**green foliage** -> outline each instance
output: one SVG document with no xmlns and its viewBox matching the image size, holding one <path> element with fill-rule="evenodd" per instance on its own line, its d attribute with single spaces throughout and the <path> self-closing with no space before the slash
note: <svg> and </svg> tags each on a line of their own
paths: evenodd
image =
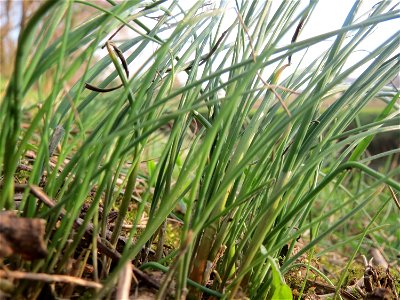
<svg viewBox="0 0 400 300">
<path fill-rule="evenodd" d="M 293 299 L 293 296 L 290 287 L 286 284 L 284 279 L 279 270 L 278 266 L 276 262 L 273 258 L 269 257 L 268 258 L 268 259 L 271 265 L 272 275 L 272 283 L 271 281 L 272 289 L 272 296 L 269 298 L 275 300 L 282 299 Z"/>
<path fill-rule="evenodd" d="M 367 164 L 379 157 L 365 157 L 365 151 L 372 138 L 385 132 L 397 134 L 399 130 L 398 91 L 386 84 L 399 72 L 398 33 L 394 34 L 349 67 L 346 60 L 379 24 L 399 19 L 399 11 L 386 0 L 372 7 L 368 18 L 358 18 L 360 1 L 356 1 L 341 28 L 307 39 L 297 40 L 296 29 L 306 26 L 318 2 L 284 1 L 272 9 L 272 1 L 236 1 L 236 16 L 231 19 L 227 0 L 218 2 L 209 10 L 206 1 L 195 1 L 191 9 L 184 9 L 175 1 L 140 2 L 131 1 L 109 2 L 107 7 L 99 7 L 90 1 L 48 1 L 33 15 L 20 36 L 14 73 L 0 107 L 0 170 L 2 177 L 0 208 L 14 209 L 14 175 L 20 165 L 25 163 L 28 150 L 36 152 L 28 178 L 28 184 L 42 186 L 44 191 L 57 205 L 53 207 L 44 206 L 26 190 L 18 210 L 26 217 L 44 217 L 47 222 L 46 235 L 50 255 L 46 259 L 25 267 L 35 272 L 67 273 L 69 257 L 78 256 L 86 228 L 90 225 L 98 238 L 88 241 L 94 268 L 93 279 L 102 281 L 104 286 L 95 297 L 101 298 L 110 294 L 125 265 L 132 261 L 138 265 L 151 259 L 148 249 L 155 249 L 156 262 L 149 262 L 175 280 L 175 295 L 179 300 L 188 289 L 191 297 L 200 298 L 202 292 L 231 299 L 241 291 L 253 299 L 292 297 L 281 276 L 305 253 L 360 216 L 369 220 L 376 216 L 368 208 L 375 201 L 388 202 L 390 194 L 385 185 L 398 194 L 400 169 L 387 167 L 383 173 L 371 168 Z M 132 224 L 120 259 L 112 265 L 110 258 L 98 251 L 98 241 L 107 239 L 107 217 L 116 205 L 119 212 L 108 246 L 115 249 L 126 219 Z M 180 223 L 180 250 L 172 251 L 166 260 L 163 256 L 166 222 Z M 374 121 L 348 129 L 349 124 L 358 119 L 369 102 L 377 99 L 383 102 L 382 111 Z M 329 49 L 306 66 L 291 63 L 293 56 L 307 55 L 304 51 L 322 42 L 329 42 Z M 126 40 L 112 39 L 117 48 L 100 49 L 122 24 L 131 30 Z M 93 9 L 93 17 L 74 27 L 72 20 L 74 9 Z M 297 254 L 292 254 L 293 245 L 300 234 L 306 236 L 309 242 Z M 275 262 L 281 248 L 287 245 L 291 246 L 280 269 Z M 30 93 L 38 93 L 39 105 L 28 111 L 26 106 Z M 86 82 L 101 90 L 123 84 L 120 89 L 107 93 L 87 89 Z M 56 128 L 62 128 L 65 132 L 53 154 Z M 73 225 L 85 204 L 90 204 L 79 227 Z M 343 81 L 356 71 L 361 74 L 351 85 L 343 86 Z M 19 294 L 36 294 L 39 288 L 23 286 Z M 381 153 L 380 158 L 392 159 L 398 150 Z M 380 224 L 368 224 L 370 232 L 384 230 Z M 175 85 L 176 74 L 185 74 L 184 83 Z M 357 232 L 355 236 L 359 247 L 365 237 Z M 385 217 L 394 211 L 396 206 L 388 204 Z M 44 80 L 51 82 L 51 90 L 43 88 Z M 65 217 L 60 218 L 61 208 L 66 210 Z M 57 27 L 63 32 L 55 37 Z M 20 130 L 22 122 L 29 126 Z M 147 219 L 146 227 L 139 226 Z"/>
</svg>

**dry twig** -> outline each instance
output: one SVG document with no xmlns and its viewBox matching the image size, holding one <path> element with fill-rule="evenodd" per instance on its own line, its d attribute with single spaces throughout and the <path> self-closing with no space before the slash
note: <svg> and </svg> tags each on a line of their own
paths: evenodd
<svg viewBox="0 0 400 300">
<path fill-rule="evenodd" d="M 276 96 L 280 103 L 290 118 L 291 114 L 287 106 L 284 102 L 282 98 L 271 85 L 266 82 L 262 77 L 258 71 L 257 74 L 258 77 L 266 88 L 272 91 L 272 93 Z M 252 39 L 249 33 L 246 25 L 245 25 L 243 20 L 239 12 L 237 12 L 239 20 L 245 32 L 248 37 L 251 50 L 254 63 L 256 60 L 256 56 L 253 45 Z M 289 65 L 286 65 L 277 72 L 279 72 Z M 273 86 L 276 87 L 278 86 Z"/>
<path fill-rule="evenodd" d="M 29 188 L 31 194 L 36 196 L 40 200 L 48 206 L 53 207 L 56 205 L 55 202 L 46 195 L 41 188 L 33 185 L 20 184 L 15 186 L 15 190 L 24 190 L 27 188 Z M 121 254 L 117 251 L 109 247 L 99 238 L 97 238 L 97 244 L 99 252 L 105 255 L 115 261 L 117 261 L 121 258 Z M 155 279 L 148 275 L 144 272 L 138 269 L 132 265 L 134 274 L 137 278 L 147 283 L 150 287 L 154 288 L 159 289 L 160 285 Z M 84 237 L 88 240 L 93 240 L 93 224 L 89 223 L 85 230 Z M 80 226 L 83 224 L 83 220 L 79 217 L 75 222 L 75 226 Z M 66 214 L 65 210 L 61 210 L 60 217 L 62 217 Z M 125 244 L 125 240 L 121 237 L 120 238 Z"/>
<path fill-rule="evenodd" d="M 118 284 L 117 288 L 116 299 L 129 299 L 130 290 L 132 278 L 132 265 L 130 261 L 128 261 L 120 273 Z"/>
<path fill-rule="evenodd" d="M 66 275 L 49 274 L 43 273 L 35 273 L 16 271 L 8 271 L 0 270 L 0 278 L 4 278 L 6 277 L 16 279 L 20 279 L 37 281 L 48 282 L 60 282 L 79 285 L 91 288 L 102 288 L 102 284 L 96 282 L 90 281 L 75 277 Z"/>
<path fill-rule="evenodd" d="M 398 200 L 396 195 L 392 188 L 389 186 L 388 187 L 389 189 L 393 199 L 395 203 L 399 210 L 400 210 L 400 204 L 399 200 Z"/>
</svg>

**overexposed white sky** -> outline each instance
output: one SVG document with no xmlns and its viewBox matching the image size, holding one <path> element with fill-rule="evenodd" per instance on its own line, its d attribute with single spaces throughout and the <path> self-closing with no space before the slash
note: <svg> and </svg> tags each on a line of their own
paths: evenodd
<svg viewBox="0 0 400 300">
<path fill-rule="evenodd" d="M 340 29 L 356 0 L 319 0 L 317 5 L 306 25 L 303 28 L 297 40 L 299 41 L 320 35 L 330 31 Z M 381 44 L 392 35 L 399 31 L 400 25 L 398 20 L 389 21 L 379 24 L 374 30 L 360 45 L 348 59 L 347 66 L 353 65 L 357 61 L 361 59 Z M 296 65 L 303 59 L 301 66 L 308 66 L 313 60 L 321 55 L 332 43 L 335 38 L 331 38 L 310 47 L 307 51 L 307 55 L 303 58 L 304 51 L 295 54 L 292 58 L 292 66 L 285 73 L 289 73 L 296 68 Z M 355 22 L 360 22 L 368 18 L 375 5 L 382 1 L 378 0 L 364 0 L 358 9 Z M 235 0 L 228 0 L 227 8 L 225 12 L 222 31 L 225 29 L 237 19 L 237 13 L 235 7 Z M 195 0 L 179 1 L 182 8 L 189 9 L 195 4 Z M 289 44 L 295 29 L 294 27 L 287 36 L 281 41 L 280 46 Z M 272 12 L 274 12 L 281 3 L 281 0 L 272 0 Z M 309 0 L 302 0 L 298 12 L 307 7 Z M 364 70 L 361 68 L 353 73 L 350 77 L 356 77 Z M 393 7 L 398 1 L 388 1 L 389 7 Z M 228 39 L 228 42 L 233 41 L 233 37 Z M 285 78 L 285 74 L 281 75 Z M 186 77 L 183 73 L 183 78 Z"/>
<path fill-rule="evenodd" d="M 305 39 L 334 30 L 339 29 L 342 25 L 355 0 L 319 0 L 315 10 L 307 24 L 303 28 L 297 41 Z M 367 39 L 363 41 L 360 47 L 351 56 L 348 63 L 352 64 L 366 55 L 368 51 L 372 51 L 390 36 L 399 31 L 400 25 L 398 19 L 381 23 Z M 332 39 L 319 43 L 309 49 L 303 61 L 304 65 L 307 65 L 329 47 L 333 40 Z M 237 16 L 235 8 L 235 0 L 225 0 L 228 4 L 225 13 L 222 31 L 224 30 L 236 20 Z M 357 14 L 361 19 L 367 18 L 369 13 L 380 0 L 362 0 L 360 9 Z M 151 55 L 151 51 L 147 51 L 147 53 L 130 65 L 131 72 L 133 73 L 140 69 L 142 65 L 148 57 L 144 56 Z M 120 40 L 129 39 L 138 35 L 129 29 L 126 29 L 115 37 L 115 40 Z M 177 0 L 180 6 L 184 9 L 189 10 L 196 2 L 196 0 Z M 293 69 L 303 57 L 302 53 L 296 53 L 292 58 Z M 282 41 L 281 46 L 289 43 L 295 28 Z M 272 0 L 272 12 L 280 5 L 282 0 Z M 309 0 L 301 0 L 300 4 L 299 12 L 309 4 Z M 102 57 L 108 55 L 104 48 L 97 51 L 98 57 Z M 204 12 L 213 8 L 213 4 L 219 0 L 210 0 L 211 5 L 202 9 Z M 144 17 L 143 22 L 149 22 L 150 28 L 156 22 Z M 390 7 L 394 6 L 399 1 L 387 1 Z M 74 4 L 83 9 L 91 9 L 89 7 L 79 4 Z M 19 20 L 18 8 L 13 17 Z M 167 8 L 172 1 L 168 1 L 162 5 Z M 105 3 L 105 0 L 91 0 L 94 2 L 101 2 Z M 153 51 L 157 49 L 157 45 L 153 45 Z M 165 31 L 164 36 L 168 36 L 168 31 Z M 232 36 L 228 41 L 234 41 Z M 160 15 L 160 13 L 155 12 L 154 15 Z M 12 34 L 17 36 L 18 32 Z M 357 76 L 356 72 L 353 76 Z"/>
<path fill-rule="evenodd" d="M 356 0 L 319 0 L 317 5 L 306 25 L 303 28 L 298 38 L 299 41 L 341 28 L 355 1 Z M 360 45 L 354 53 L 350 56 L 347 64 L 352 65 L 380 45 L 393 34 L 400 29 L 400 25 L 398 20 L 389 21 L 379 24 L 374 30 Z M 306 66 L 327 49 L 332 43 L 335 38 L 332 38 L 314 45 L 308 49 L 307 55 L 303 58 L 303 54 L 305 51 L 297 53 L 292 57 L 292 68 L 293 70 L 302 58 L 303 60 L 302 65 Z M 357 13 L 356 22 L 360 22 L 368 18 L 375 5 L 382 1 L 378 0 L 363 0 Z M 237 18 L 237 13 L 235 7 L 235 0 L 227 0 L 227 8 L 224 14 L 223 25 L 220 33 L 231 25 Z M 189 10 L 197 2 L 194 0 L 184 0 L 178 1 L 180 6 L 185 10 Z M 289 44 L 295 29 L 294 27 L 285 38 L 281 41 L 280 46 Z M 272 5 L 271 9 L 273 13 L 282 2 L 279 0 L 272 0 Z M 302 0 L 298 12 L 300 13 L 309 4 L 309 0 Z M 398 1 L 387 1 L 392 8 Z M 351 76 L 355 77 L 363 71 L 360 69 Z M 203 8 L 204 13 L 208 9 L 212 9 L 213 5 Z M 226 41 L 233 42 L 233 36 Z M 165 31 L 165 37 L 169 34 Z M 214 3 L 219 0 L 209 2 Z"/>
<path fill-rule="evenodd" d="M 348 13 L 351 9 L 355 1 L 347 0 L 320 0 L 317 5 L 316 9 L 312 15 L 309 22 L 302 32 L 301 37 L 303 38 L 307 38 L 340 28 L 342 25 Z M 400 29 L 400 25 L 398 20 L 381 23 L 375 31 L 364 43 L 366 50 L 373 50 L 379 44 Z M 365 16 L 361 19 L 367 18 L 369 13 L 373 7 L 373 6 L 382 1 L 378 0 L 363 0 L 357 15 L 361 17 Z M 393 1 L 386 1 L 392 3 L 391 6 L 396 3 Z"/>
<path fill-rule="evenodd" d="M 340 28 L 345 20 L 355 1 L 349 0 L 320 0 L 309 21 L 301 33 L 299 40 L 301 40 L 325 33 Z M 351 64 L 360 59 L 370 51 L 375 49 L 391 36 L 397 32 L 399 32 L 400 26 L 398 19 L 379 24 L 376 28 L 360 45 L 357 51 L 350 56 L 348 63 Z M 363 0 L 357 14 L 363 21 L 367 18 L 374 5 L 380 2 L 379 0 Z M 323 51 L 329 46 L 329 41 L 317 44 L 308 51 L 310 57 L 315 57 Z M 395 1 L 389 1 L 391 7 L 396 4 Z"/>
</svg>

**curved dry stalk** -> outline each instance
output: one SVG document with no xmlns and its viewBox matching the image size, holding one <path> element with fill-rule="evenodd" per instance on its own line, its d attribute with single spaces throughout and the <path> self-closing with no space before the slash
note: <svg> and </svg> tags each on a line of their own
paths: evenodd
<svg viewBox="0 0 400 300">
<path fill-rule="evenodd" d="M 71 276 L 65 275 L 54 274 L 38 273 L 24 272 L 18 271 L 0 270 L 0 278 L 6 278 L 19 279 L 36 281 L 49 282 L 60 282 L 88 287 L 89 288 L 102 289 L 103 285 L 99 283 Z"/>
</svg>

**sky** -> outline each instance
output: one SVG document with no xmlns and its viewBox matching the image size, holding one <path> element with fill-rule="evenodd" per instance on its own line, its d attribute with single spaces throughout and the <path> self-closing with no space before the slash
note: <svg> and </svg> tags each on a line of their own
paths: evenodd
<svg viewBox="0 0 400 300">
<path fill-rule="evenodd" d="M 348 12 L 350 11 L 355 1 L 347 0 L 320 0 L 314 13 L 302 32 L 299 40 L 305 39 L 317 35 L 340 28 L 345 20 Z M 375 49 L 393 34 L 400 29 L 400 24 L 397 18 L 397 20 L 381 23 L 361 44 L 358 51 L 354 53 L 349 59 L 349 63 L 353 63 L 371 51 Z M 367 17 L 373 6 L 382 1 L 374 0 L 363 0 L 358 15 Z M 329 42 L 319 44 L 310 52 L 310 56 L 315 56 L 312 54 L 317 54 L 324 50 L 328 46 Z M 395 1 L 391 1 L 391 6 L 395 4 Z"/>
<path fill-rule="evenodd" d="M 298 42 L 321 34 L 341 28 L 345 20 L 355 1 L 349 0 L 319 0 L 318 4 L 313 12 L 311 17 L 303 28 L 298 38 Z M 361 43 L 359 48 L 349 58 L 348 64 L 353 64 L 378 46 L 397 31 L 400 29 L 400 24 L 398 20 L 381 23 L 372 33 L 372 34 Z M 310 63 L 324 51 L 329 47 L 334 38 L 331 38 L 308 49 L 307 55 L 303 60 L 305 66 Z M 357 14 L 365 20 L 373 6 L 382 1 L 376 0 L 363 0 Z M 301 52 L 293 56 L 293 66 L 303 58 Z M 291 32 L 282 43 L 290 43 L 290 39 L 292 38 L 293 32 Z M 300 5 L 304 8 L 308 5 L 309 0 L 303 0 Z M 281 1 L 273 0 L 273 6 L 277 7 Z M 363 70 L 361 69 L 351 76 L 356 76 Z M 391 6 L 395 4 L 394 0 L 389 2 L 392 2 Z"/>
<path fill-rule="evenodd" d="M 297 41 L 305 39 L 340 28 L 354 3 L 354 0 L 319 0 L 315 10 L 310 19 L 303 29 Z M 360 48 L 351 55 L 347 64 L 352 64 L 374 49 L 390 36 L 400 29 L 400 24 L 398 20 L 381 23 L 375 31 L 362 43 Z M 333 39 L 328 40 L 317 44 L 309 49 L 307 55 L 304 59 L 304 64 L 307 65 L 316 57 L 329 47 Z M 235 0 L 225 0 L 229 3 L 225 18 L 225 29 L 237 18 L 236 11 L 234 8 Z M 368 13 L 379 0 L 363 0 L 358 15 L 367 17 Z M 188 9 L 195 4 L 195 0 L 178 0 L 181 7 Z M 140 68 L 146 57 L 140 57 L 141 62 L 136 60 L 130 67 L 132 72 Z M 293 65 L 296 65 L 302 58 L 302 53 L 298 53 L 293 56 Z M 125 37 L 120 34 L 116 38 L 131 38 L 133 33 L 129 30 L 125 30 Z M 280 4 L 282 0 L 272 0 L 272 11 Z M 293 32 L 289 33 L 285 40 L 282 41 L 282 45 L 289 43 Z M 107 56 L 107 51 L 99 49 L 97 53 L 99 57 Z M 301 6 L 306 7 L 310 0 L 301 0 Z M 391 6 L 395 5 L 398 1 L 389 1 Z M 15 10 L 14 19 L 19 19 L 18 14 Z M 356 77 L 362 70 L 352 75 L 352 77 Z M 93 2 L 100 1 L 105 2 L 105 0 L 92 0 Z M 15 31 L 15 38 L 19 34 Z M 157 48 L 154 44 L 153 51 Z M 216 1 L 210 0 L 210 4 Z M 81 7 L 84 9 L 90 9 L 86 7 Z M 163 6 L 168 7 L 167 3 Z"/>
<path fill-rule="evenodd" d="M 341 28 L 345 20 L 355 1 L 349 0 L 319 0 L 317 5 L 311 17 L 303 28 L 297 41 L 299 41 Z M 400 24 L 398 20 L 381 23 L 360 45 L 357 50 L 348 58 L 347 66 L 351 65 L 362 58 L 381 44 L 393 34 L 400 29 Z M 319 43 L 308 49 L 307 55 L 303 58 L 303 52 L 296 53 L 292 59 L 293 68 L 303 59 L 302 65 L 306 66 L 310 63 L 331 45 L 333 38 Z M 365 20 L 375 5 L 382 1 L 379 0 L 362 0 L 357 15 L 361 20 Z M 235 0 L 229 0 L 225 14 L 224 21 L 224 27 L 226 28 L 238 17 L 235 8 Z M 184 1 L 180 1 L 181 7 L 188 9 L 194 5 L 195 0 L 188 0 Z M 281 46 L 289 44 L 295 29 L 293 29 L 282 42 Z M 276 0 L 272 0 L 272 12 L 280 5 L 281 1 Z M 304 8 L 309 4 L 309 0 L 302 0 L 299 11 Z M 361 68 L 353 73 L 351 77 L 356 77 L 364 70 Z M 397 1 L 389 1 L 391 7 L 395 5 Z"/>
<path fill-rule="evenodd" d="M 302 32 L 302 38 L 306 38 L 320 34 L 340 28 L 354 3 L 354 1 L 348 0 L 320 0 L 309 22 Z M 363 43 L 366 50 L 373 50 L 379 44 L 391 35 L 394 34 L 397 26 L 397 31 L 400 27 L 399 21 L 391 21 L 380 24 L 373 34 Z M 358 15 L 368 14 L 375 4 L 382 2 L 377 0 L 363 0 L 359 10 Z M 390 1 L 394 4 L 394 1 Z"/>
</svg>

